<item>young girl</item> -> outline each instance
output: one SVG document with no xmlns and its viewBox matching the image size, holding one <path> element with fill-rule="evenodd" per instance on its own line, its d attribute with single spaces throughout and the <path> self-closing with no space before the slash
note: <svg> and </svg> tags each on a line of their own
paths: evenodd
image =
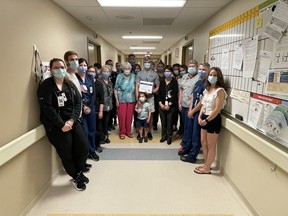
<svg viewBox="0 0 288 216">
<path fill-rule="evenodd" d="M 150 104 L 147 102 L 146 101 L 147 97 L 146 94 L 141 92 L 140 94 L 139 92 L 139 101 L 136 103 L 135 110 L 138 114 L 137 119 L 137 126 L 140 134 L 139 143 L 142 143 L 143 139 L 143 129 L 144 131 L 144 142 L 148 142 L 147 134 L 148 132 L 148 124 L 150 120 L 151 116 Z"/>
</svg>

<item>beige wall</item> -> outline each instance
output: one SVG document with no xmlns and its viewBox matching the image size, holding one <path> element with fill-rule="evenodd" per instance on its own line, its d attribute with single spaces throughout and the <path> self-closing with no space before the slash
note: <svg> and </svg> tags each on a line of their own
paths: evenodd
<svg viewBox="0 0 288 216">
<path fill-rule="evenodd" d="M 0 70 L 1 78 L 1 86 L 0 94 L 1 102 L 0 147 L 3 146 L 40 125 L 39 118 L 39 111 L 36 93 L 38 85 L 35 81 L 33 74 L 31 74 L 32 48 L 33 44 L 36 44 L 41 56 L 42 61 L 48 61 L 54 57 L 58 57 L 63 58 L 64 53 L 69 50 L 74 50 L 82 57 L 87 58 L 87 38 L 101 45 L 102 59 L 102 65 L 106 59 L 110 58 L 115 62 L 117 59 L 118 51 L 108 43 L 100 37 L 93 39 L 94 32 L 89 29 L 73 18 L 50 0 L 1 0 L 0 18 L 1 34 L 0 46 L 1 54 L 0 63 L 2 66 Z M 60 165 L 58 158 L 47 139 L 43 138 L 8 162 L 0 167 L 0 180 L 1 190 L 0 203 L 1 215 L 19 215 L 43 188 L 49 185 L 51 178 L 57 171 Z"/>
</svg>

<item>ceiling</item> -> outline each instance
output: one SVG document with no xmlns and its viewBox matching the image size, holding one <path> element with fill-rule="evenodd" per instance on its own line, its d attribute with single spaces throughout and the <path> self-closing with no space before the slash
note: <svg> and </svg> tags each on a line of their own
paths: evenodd
<svg viewBox="0 0 288 216">
<path fill-rule="evenodd" d="M 151 52 L 155 55 L 163 53 L 173 45 L 183 38 L 199 25 L 232 1 L 233 0 L 187 0 L 187 1 L 183 8 L 158 8 L 106 7 L 101 7 L 97 0 L 52 0 L 57 4 L 64 9 L 74 17 L 98 34 L 124 54 L 129 54 L 135 51 L 146 51 Z M 159 35 L 164 37 L 161 39 L 137 40 L 133 39 L 133 40 L 122 39 L 122 35 Z M 157 47 L 155 50 L 129 50 L 131 46 Z"/>
</svg>

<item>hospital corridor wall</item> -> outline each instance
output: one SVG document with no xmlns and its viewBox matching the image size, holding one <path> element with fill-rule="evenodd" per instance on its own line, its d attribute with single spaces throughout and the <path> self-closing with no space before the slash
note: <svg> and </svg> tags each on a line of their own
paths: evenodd
<svg viewBox="0 0 288 216">
<path fill-rule="evenodd" d="M 108 59 L 117 60 L 117 55 L 124 55 L 99 36 L 94 40 L 94 32 L 75 19 L 51 1 L 45 0 L 2 0 L 0 12 L 1 39 L 0 43 L 1 51 L 1 94 L 0 155 L 0 182 L 1 188 L 0 203 L 1 215 L 20 215 L 50 184 L 57 175 L 61 165 L 55 152 L 45 136 L 44 130 L 39 121 L 39 111 L 36 93 L 38 85 L 31 70 L 32 48 L 34 43 L 38 48 L 42 61 L 48 61 L 54 57 L 62 57 L 67 50 L 74 50 L 82 57 L 87 58 L 87 39 L 101 45 L 102 62 Z M 280 168 L 277 163 L 277 159 L 287 157 L 288 153 L 287 149 L 272 140 L 258 134 L 231 118 L 223 116 L 223 130 L 218 144 L 217 161 L 225 177 L 253 210 L 260 216 L 277 215 L 281 216 L 288 215 L 288 209 L 286 203 L 288 199 L 288 178 L 287 169 Z M 175 49 L 180 48 L 190 41 L 194 40 L 194 55 L 196 60 L 202 61 L 208 49 L 209 31 L 238 15 L 264 2 L 263 0 L 237 0 L 232 2 L 188 35 L 188 40 L 183 39 L 169 49 L 173 56 L 172 61 L 181 63 L 181 56 L 175 58 Z"/>
</svg>

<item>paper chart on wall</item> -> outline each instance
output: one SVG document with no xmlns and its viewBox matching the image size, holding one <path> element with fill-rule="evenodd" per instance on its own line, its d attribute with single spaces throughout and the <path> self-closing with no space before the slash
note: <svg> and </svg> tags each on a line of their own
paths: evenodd
<svg viewBox="0 0 288 216">
<path fill-rule="evenodd" d="M 233 67 L 238 70 L 241 70 L 242 69 L 243 57 L 243 50 L 241 45 L 236 45 L 234 55 L 233 63 Z"/>
<path fill-rule="evenodd" d="M 288 36 L 286 33 L 286 35 L 282 37 L 281 42 L 280 40 L 279 44 L 275 43 L 273 45 L 273 53 L 272 68 L 283 68 L 288 67 Z"/>
<path fill-rule="evenodd" d="M 244 58 L 243 65 L 243 77 L 246 78 L 251 78 L 253 77 L 256 64 L 257 53 L 258 47 L 258 40 L 259 36 L 258 35 L 251 38 L 243 40 L 242 44 L 243 48 L 243 54 Z"/>
<path fill-rule="evenodd" d="M 258 60 L 256 69 L 254 75 L 254 79 L 259 81 L 263 83 L 265 83 L 267 79 L 267 77 L 271 64 L 271 60 L 272 52 L 267 51 L 263 50 L 260 50 L 259 54 L 259 58 Z"/>
<path fill-rule="evenodd" d="M 275 10 L 273 13 L 269 23 L 267 25 L 265 31 L 264 29 L 264 34 L 270 38 L 272 40 L 278 43 L 284 34 L 285 30 L 287 29 L 288 23 L 288 12 L 287 14 L 288 9 L 288 5 L 286 2 L 279 0 Z"/>
<path fill-rule="evenodd" d="M 221 69 L 224 70 L 228 70 L 229 66 L 229 49 L 223 49 L 222 52 L 221 65 Z"/>
</svg>

